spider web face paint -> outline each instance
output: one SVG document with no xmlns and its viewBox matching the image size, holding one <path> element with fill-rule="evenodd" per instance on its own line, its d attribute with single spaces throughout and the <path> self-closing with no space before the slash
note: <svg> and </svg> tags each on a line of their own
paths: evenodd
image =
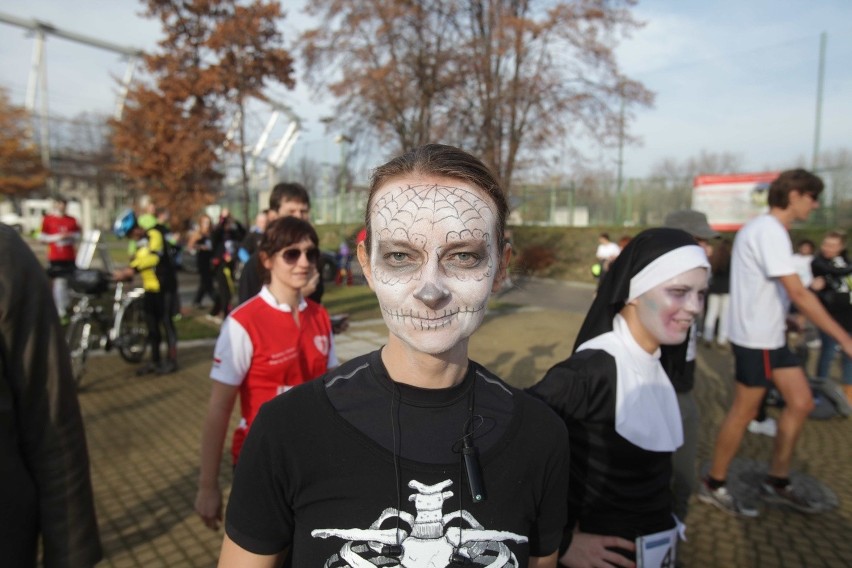
<svg viewBox="0 0 852 568">
<path fill-rule="evenodd" d="M 482 322 L 498 264 L 498 253 L 494 240 L 496 217 L 493 206 L 481 190 L 458 181 L 458 186 L 393 184 L 376 192 L 371 211 L 372 245 L 370 260 L 373 284 L 387 325 L 392 333 L 417 350 L 432 354 L 444 353 L 469 337 Z"/>
</svg>

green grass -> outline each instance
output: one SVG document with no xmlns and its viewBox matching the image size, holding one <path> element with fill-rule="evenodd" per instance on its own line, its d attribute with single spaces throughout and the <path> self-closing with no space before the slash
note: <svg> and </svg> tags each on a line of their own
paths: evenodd
<svg viewBox="0 0 852 568">
<path fill-rule="evenodd" d="M 219 326 L 204 319 L 203 316 L 184 316 L 175 322 L 178 339 L 182 341 L 189 340 L 214 339 L 218 337 L 219 331 Z"/>
<path fill-rule="evenodd" d="M 350 321 L 360 321 L 381 318 L 381 313 L 375 293 L 367 286 L 363 285 L 349 286 L 338 286 L 333 283 L 326 283 L 325 292 L 322 299 L 323 305 L 331 315 L 347 313 L 350 317 Z"/>
</svg>

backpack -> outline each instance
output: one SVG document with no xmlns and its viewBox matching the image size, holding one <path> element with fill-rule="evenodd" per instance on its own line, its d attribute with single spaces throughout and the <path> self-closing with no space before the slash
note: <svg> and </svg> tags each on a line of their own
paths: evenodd
<svg viewBox="0 0 852 568">
<path fill-rule="evenodd" d="M 151 228 L 156 230 L 161 234 L 163 242 L 163 258 L 168 262 L 170 267 L 174 270 L 177 270 L 178 266 L 178 259 L 180 251 L 180 247 L 176 243 L 169 239 L 169 231 L 165 226 L 158 224 Z"/>
</svg>

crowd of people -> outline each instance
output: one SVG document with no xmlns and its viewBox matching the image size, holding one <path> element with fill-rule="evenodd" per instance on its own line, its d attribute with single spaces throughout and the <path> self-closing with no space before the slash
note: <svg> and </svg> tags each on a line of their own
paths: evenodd
<svg viewBox="0 0 852 568">
<path fill-rule="evenodd" d="M 662 224 L 617 244 L 601 233 L 596 257 L 600 266 L 598 289 L 569 355 L 526 392 L 513 387 L 470 358 L 467 346 L 483 322 L 489 297 L 503 288 L 513 247 L 505 224 L 509 208 L 498 180 L 482 161 L 459 148 L 432 143 L 401 154 L 373 171 L 363 229 L 353 250 L 368 285 L 376 294 L 388 333 L 385 347 L 342 363 L 338 361 L 331 318 L 321 303 L 323 287 L 318 268 L 319 238 L 309 221 L 310 198 L 300 184 L 279 183 L 248 231 L 224 208 L 217 222 L 202 214 L 185 244 L 194 251 L 200 280 L 193 305 L 212 300 L 211 316 L 223 317 L 210 371 L 211 389 L 199 455 L 200 471 L 194 509 L 207 527 L 225 529 L 221 566 L 499 565 L 508 567 L 673 566 L 685 531 L 690 496 L 743 518 L 759 516 L 757 507 L 728 491 L 727 474 L 749 424 L 760 412 L 770 386 L 783 395 L 771 461 L 760 487 L 762 499 L 809 514 L 821 510 L 790 483 L 791 455 L 814 403 L 802 362 L 786 343 L 791 303 L 819 332 L 821 350 L 816 373 L 827 377 L 839 354 L 844 392 L 852 398 L 852 272 L 842 231 L 829 231 L 810 260 L 810 279 L 804 283 L 788 231 L 795 221 L 805 221 L 818 202 L 823 182 L 805 169 L 782 172 L 769 188 L 769 212 L 748 222 L 730 242 L 710 227 L 704 214 L 690 210 L 671 212 Z M 115 232 L 133 242 L 128 267 L 114 271 L 117 279 L 142 277 L 152 359 L 138 373 L 173 373 L 178 367 L 174 317 L 179 309 L 166 211 L 153 209 L 150 218 L 129 211 L 116 221 Z M 717 433 L 709 471 L 701 477 L 697 471 L 698 409 L 694 396 L 697 343 L 701 340 L 732 351 L 735 364 L 733 401 Z M 59 281 L 73 269 L 73 243 L 80 229 L 62 216 L 45 224 L 56 309 L 35 332 L 54 338 L 67 308 Z M 219 478 L 229 419 L 238 399 L 241 420 L 230 441 L 233 485 L 225 508 Z M 30 559 L 39 532 L 50 547 L 48 523 L 33 519 L 15 554 Z M 67 389 L 66 353 L 56 341 L 48 365 L 57 388 Z M 67 403 L 66 416 L 38 415 L 46 424 L 65 419 L 80 428 L 77 404 Z M 339 251 L 338 279 L 345 284 L 352 257 L 348 245 Z M 34 457 L 23 453 L 21 474 L 38 487 Z M 87 548 L 74 553 L 87 560 L 99 557 L 96 532 Z M 83 474 L 78 506 L 90 508 L 91 488 Z M 0 233 L 0 243 L 12 250 L 19 246 Z M 8 382 L 36 380 L 7 373 Z M 167 349 L 164 361 L 159 350 L 164 337 Z"/>
</svg>

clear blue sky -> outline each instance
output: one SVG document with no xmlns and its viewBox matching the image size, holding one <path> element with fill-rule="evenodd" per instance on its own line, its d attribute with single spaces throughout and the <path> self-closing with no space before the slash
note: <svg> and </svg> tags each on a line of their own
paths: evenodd
<svg viewBox="0 0 852 568">
<path fill-rule="evenodd" d="M 741 155 L 746 170 L 770 169 L 809 164 L 814 138 L 819 36 L 824 30 L 828 35 L 821 143 L 822 149 L 852 148 L 852 0 L 717 0 L 711 3 L 682 0 L 641 0 L 635 13 L 647 25 L 617 50 L 625 72 L 657 93 L 655 108 L 639 111 L 631 130 L 643 139 L 643 145 L 625 149 L 625 173 L 629 176 L 646 175 L 654 164 L 665 158 L 684 160 L 703 150 Z M 85 111 L 111 113 L 117 90 L 113 78 L 123 76 L 125 65 L 118 55 L 51 37 L 47 50 L 50 113 L 72 115 Z M 0 12 L 21 17 L 42 19 L 62 28 L 128 46 L 152 50 L 159 35 L 158 23 L 138 17 L 140 3 L 130 0 L 2 0 Z M 306 153 L 321 161 L 335 162 L 338 158 L 333 133 L 326 134 L 319 118 L 328 114 L 331 101 L 318 102 L 301 87 L 295 92 L 277 91 L 304 119 L 305 131 L 293 152 L 294 159 Z M 23 103 L 34 40 L 19 28 L 0 23 L 0 84 L 10 89 L 14 103 Z M 616 152 L 588 152 L 613 167 Z M 289 31 L 300 19 L 288 18 L 283 28 Z"/>
</svg>

